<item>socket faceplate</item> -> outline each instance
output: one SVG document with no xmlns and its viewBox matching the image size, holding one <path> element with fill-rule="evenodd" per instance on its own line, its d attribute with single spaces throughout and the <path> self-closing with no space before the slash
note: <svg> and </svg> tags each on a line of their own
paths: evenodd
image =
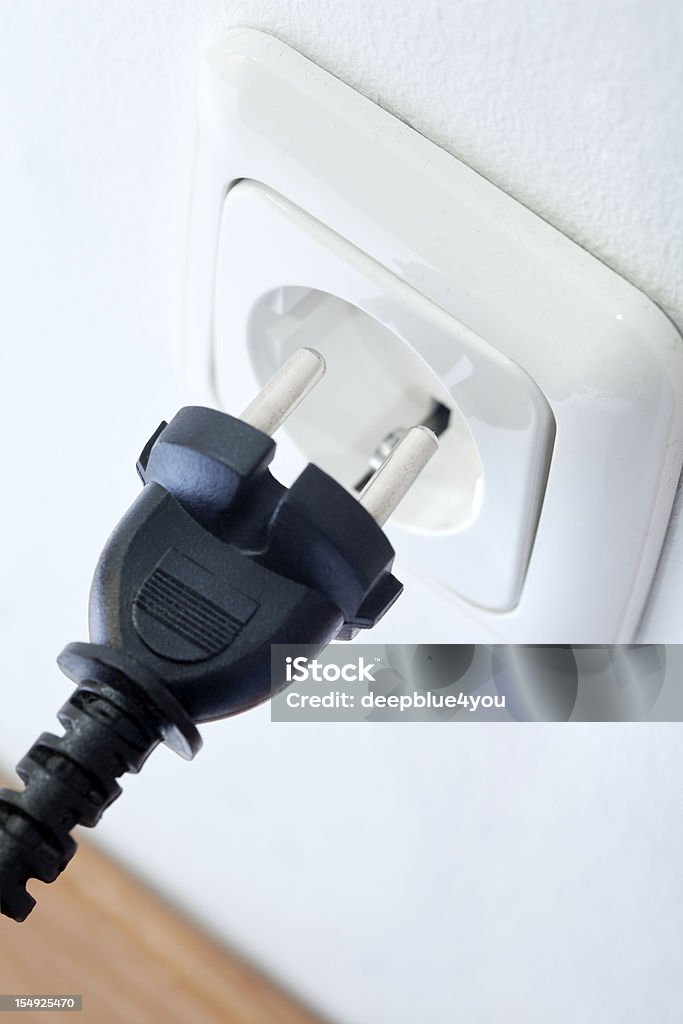
<svg viewBox="0 0 683 1024">
<path fill-rule="evenodd" d="M 484 482 L 474 513 L 440 534 L 392 525 L 392 538 L 400 554 L 452 610 L 452 639 L 537 643 L 609 643 L 633 640 L 658 559 L 683 458 L 683 345 L 671 323 L 647 297 L 566 237 L 449 154 L 279 41 L 245 29 L 210 51 L 198 77 L 198 136 L 190 227 L 182 359 L 191 399 L 240 406 L 254 384 L 246 347 L 255 322 L 279 289 L 285 302 L 306 290 L 345 299 L 408 342 L 450 395 L 474 440 Z M 528 413 L 516 428 L 508 415 L 508 433 L 518 444 L 517 461 L 509 462 L 501 428 L 487 450 L 480 437 L 499 405 L 507 411 L 509 393 Z M 474 350 L 501 375 L 483 391 L 462 389 L 461 372 Z M 443 327 L 420 349 L 416 307 Z M 477 530 L 484 532 L 489 507 L 488 548 L 474 544 Z M 509 517 L 517 527 L 494 542 Z M 391 640 L 390 617 L 379 639 Z"/>
</svg>

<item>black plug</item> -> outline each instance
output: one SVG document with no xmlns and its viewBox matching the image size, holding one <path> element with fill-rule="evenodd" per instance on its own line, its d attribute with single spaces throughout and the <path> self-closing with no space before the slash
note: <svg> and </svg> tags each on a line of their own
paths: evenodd
<svg viewBox="0 0 683 1024">
<path fill-rule="evenodd" d="M 381 527 L 436 449 L 435 435 L 422 426 L 408 432 L 357 498 L 315 466 L 309 464 L 288 490 L 267 470 L 276 450 L 271 435 L 321 377 L 326 367 L 320 354 L 303 348 L 294 354 L 239 419 L 207 408 L 187 407 L 157 429 L 137 463 L 144 488 L 108 541 L 95 572 L 90 599 L 90 643 L 70 643 L 58 658 L 59 667 L 78 685 L 58 716 L 66 731 L 61 738 L 44 732 L 17 767 L 24 791 L 0 790 L 0 912 L 22 922 L 36 903 L 25 887 L 30 878 L 54 882 L 77 850 L 69 831 L 77 824 L 93 826 L 120 793 L 117 777 L 138 770 L 161 740 L 189 760 L 202 745 L 196 724 L 232 715 L 266 700 L 286 681 L 271 679 L 270 644 L 293 644 L 312 657 L 335 638 L 347 639 L 375 624 L 399 596 L 403 587 L 390 572 L 395 554 Z"/>
</svg>

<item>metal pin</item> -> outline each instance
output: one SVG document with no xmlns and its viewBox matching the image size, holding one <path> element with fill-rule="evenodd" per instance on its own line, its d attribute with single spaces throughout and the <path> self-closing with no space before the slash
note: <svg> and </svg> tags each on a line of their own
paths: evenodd
<svg viewBox="0 0 683 1024">
<path fill-rule="evenodd" d="M 361 492 L 375 472 L 406 433 L 406 427 L 397 427 L 384 437 L 368 460 L 368 470 L 354 486 L 354 490 Z M 433 400 L 430 411 L 421 424 L 433 431 L 437 438 L 440 438 L 447 428 L 450 421 L 450 410 L 437 400 Z"/>
<path fill-rule="evenodd" d="M 291 355 L 241 414 L 241 420 L 271 436 L 297 407 L 324 375 L 327 366 L 323 356 L 315 350 L 307 348 L 300 348 Z"/>
<path fill-rule="evenodd" d="M 416 480 L 438 448 L 438 440 L 433 431 L 422 425 L 411 427 L 393 448 L 385 460 L 372 476 L 361 492 L 358 500 L 380 526 L 384 525 Z"/>
</svg>

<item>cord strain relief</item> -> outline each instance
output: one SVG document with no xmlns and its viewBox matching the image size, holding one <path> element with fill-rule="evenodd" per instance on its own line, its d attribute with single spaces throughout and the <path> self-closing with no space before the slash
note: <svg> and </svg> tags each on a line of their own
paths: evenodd
<svg viewBox="0 0 683 1024">
<path fill-rule="evenodd" d="M 17 773 L 26 786 L 22 792 L 0 788 L 0 912 L 19 921 L 24 920 L 36 902 L 26 890 L 26 882 L 33 877 L 49 884 L 58 877 L 76 852 L 77 844 L 70 834 L 75 825 L 95 826 L 106 808 L 122 793 L 116 779 L 128 772 L 138 772 L 149 755 L 163 738 L 153 706 L 138 695 L 133 697 L 100 682 L 86 681 L 76 689 L 57 715 L 65 730 L 64 736 L 43 733 L 17 766 Z"/>
</svg>

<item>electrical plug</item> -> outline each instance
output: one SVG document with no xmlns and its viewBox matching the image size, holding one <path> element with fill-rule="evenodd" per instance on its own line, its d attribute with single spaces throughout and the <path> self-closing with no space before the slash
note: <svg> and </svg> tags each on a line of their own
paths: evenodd
<svg viewBox="0 0 683 1024">
<path fill-rule="evenodd" d="M 30 878 L 53 883 L 78 848 L 70 832 L 77 824 L 93 827 L 121 791 L 117 779 L 126 772 L 137 772 L 160 741 L 190 760 L 202 746 L 197 724 L 227 717 L 263 702 L 287 684 L 271 677 L 270 644 L 292 644 L 312 658 L 334 639 L 349 639 L 360 629 L 371 629 L 400 595 L 402 586 L 391 572 L 395 552 L 381 528 L 438 446 L 435 435 L 422 425 L 406 432 L 357 497 L 311 463 L 287 489 L 267 469 L 276 451 L 272 434 L 322 377 L 326 363 L 316 351 L 299 349 L 238 418 L 208 408 L 186 407 L 154 433 L 137 463 L 144 488 L 109 538 L 94 574 L 89 609 L 90 643 L 70 643 L 57 659 L 61 670 L 78 685 L 58 715 L 66 734 L 43 733 L 17 767 L 24 791 L 0 790 L 0 912 L 22 922 L 36 903 L 25 887 Z"/>
</svg>

